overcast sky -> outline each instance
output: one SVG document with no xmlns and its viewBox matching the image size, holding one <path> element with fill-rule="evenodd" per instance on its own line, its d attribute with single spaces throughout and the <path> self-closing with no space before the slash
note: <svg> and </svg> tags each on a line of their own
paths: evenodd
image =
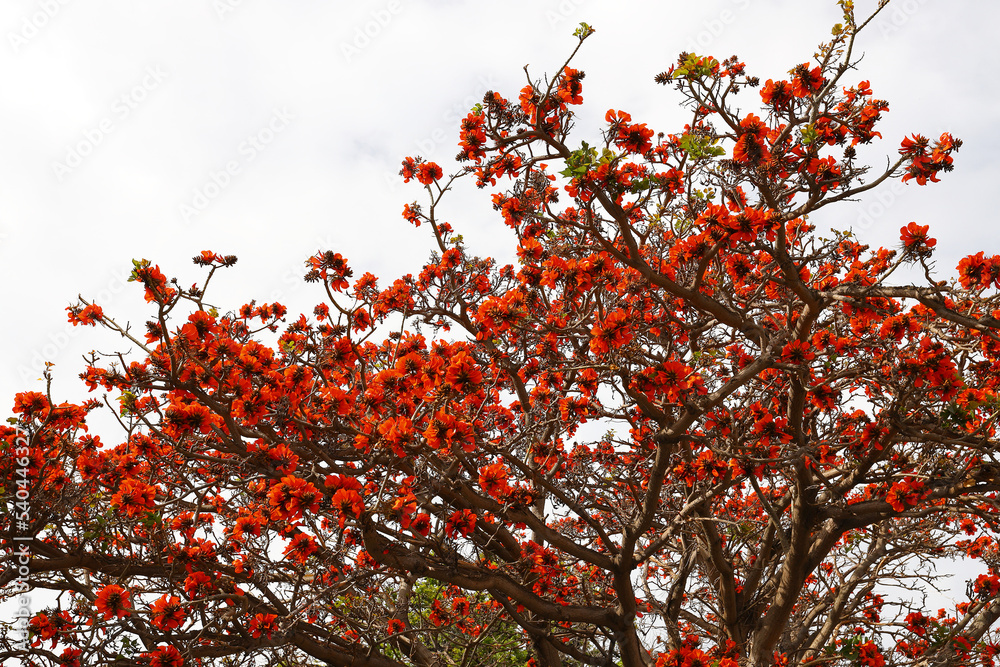
<svg viewBox="0 0 1000 667">
<path fill-rule="evenodd" d="M 56 363 L 57 394 L 78 395 L 79 354 L 93 347 L 115 350 L 115 340 L 68 327 L 64 309 L 78 293 L 96 300 L 113 316 L 140 324 L 147 316 L 139 289 L 124 283 L 134 258 L 148 258 L 189 285 L 200 275 L 189 259 L 203 249 L 239 255 L 239 265 L 217 277 L 210 299 L 226 310 L 251 299 L 283 302 L 295 311 L 310 310 L 322 295 L 301 281 L 303 259 L 322 247 L 344 253 L 357 273 L 369 270 L 386 280 L 419 268 L 430 247 L 426 231 L 402 222 L 399 211 L 422 192 L 396 176 L 402 157 L 419 154 L 454 169 L 458 121 L 489 88 L 514 98 L 525 81 L 524 66 L 536 77 L 556 70 L 574 45 L 573 28 L 584 20 L 598 29 L 575 61 L 587 74 L 577 140 L 593 138 L 607 108 L 623 109 L 660 131 L 677 132 L 684 123 L 675 91 L 651 81 L 683 50 L 744 59 L 753 75 L 778 78 L 811 55 L 839 17 L 834 0 L 737 0 L 633 2 L 522 0 L 503 2 L 384 0 L 362 2 L 191 0 L 156 3 L 129 0 L 5 0 L 0 7 L 4 38 L 0 50 L 0 265 L 4 322 L 1 390 L 9 403 L 13 392 L 36 387 L 44 359 Z M 899 186 L 852 207 L 834 207 L 829 225 L 856 228 L 873 243 L 896 244 L 899 227 L 914 219 L 931 226 L 939 241 L 941 269 L 950 275 L 959 257 L 975 249 L 997 250 L 992 195 L 997 180 L 996 3 L 896 0 L 859 40 L 865 56 L 855 80 L 870 79 L 876 95 L 892 105 L 873 156 L 894 156 L 903 134 L 916 131 L 935 136 L 947 129 L 966 141 L 953 172 L 933 187 Z M 448 199 L 444 214 L 481 254 L 509 258 L 512 238 L 490 207 L 488 194 L 468 185 Z M 875 3 L 858 0 L 861 12 Z M 757 98 L 745 95 L 748 111 Z"/>
</svg>

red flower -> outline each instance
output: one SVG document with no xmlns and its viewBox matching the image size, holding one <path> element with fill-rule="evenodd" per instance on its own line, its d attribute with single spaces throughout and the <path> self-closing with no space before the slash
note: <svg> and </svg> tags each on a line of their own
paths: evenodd
<svg viewBox="0 0 1000 667">
<path fill-rule="evenodd" d="M 793 70 L 792 94 L 796 97 L 807 97 L 821 89 L 826 81 L 821 74 L 821 70 L 818 66 L 810 70 L 806 62 Z"/>
<path fill-rule="evenodd" d="M 266 636 L 270 640 L 277 618 L 277 614 L 271 614 L 257 613 L 251 620 L 247 628 L 252 637 L 259 638 L 262 634 Z"/>
<path fill-rule="evenodd" d="M 91 304 L 82 309 L 74 306 L 68 306 L 65 310 L 69 311 L 68 320 L 75 326 L 79 324 L 90 325 L 92 326 L 103 319 L 103 312 L 101 307 L 95 304 Z"/>
<path fill-rule="evenodd" d="M 615 144 L 621 148 L 632 153 L 643 154 L 652 148 L 651 140 L 654 134 L 653 130 L 648 128 L 645 123 L 628 125 L 621 123 L 618 127 Z"/>
<path fill-rule="evenodd" d="M 484 117 L 482 114 L 470 113 L 462 122 L 460 136 L 460 140 L 459 144 L 467 158 L 476 160 L 478 163 L 485 154 L 484 146 L 486 142 L 486 135 L 483 129 Z"/>
<path fill-rule="evenodd" d="M 913 506 L 927 494 L 923 481 L 918 479 L 908 478 L 896 482 L 890 487 L 890 491 L 886 496 L 886 500 L 896 512 L 903 512 L 907 506 Z"/>
<path fill-rule="evenodd" d="M 194 402 L 185 402 L 179 399 L 172 398 L 169 406 L 165 411 L 168 435 L 176 437 L 186 433 L 199 432 L 203 434 L 211 432 L 213 423 L 220 421 L 207 406 Z"/>
<path fill-rule="evenodd" d="M 118 492 L 112 496 L 112 506 L 123 509 L 129 517 L 134 517 L 147 511 L 152 510 L 155 506 L 156 487 L 136 479 L 126 479 L 120 484 Z"/>
<path fill-rule="evenodd" d="M 445 527 L 445 531 L 448 536 L 453 538 L 460 534 L 464 537 L 468 537 L 474 530 L 477 518 L 476 514 L 469 509 L 454 512 L 449 518 Z"/>
<path fill-rule="evenodd" d="M 191 598 L 203 597 L 214 589 L 213 581 L 206 573 L 198 571 L 191 574 L 185 579 L 184 586 L 185 593 Z"/>
<path fill-rule="evenodd" d="M 160 646 L 151 654 L 150 667 L 183 667 L 184 660 L 178 649 L 173 646 Z"/>
<path fill-rule="evenodd" d="M 801 364 L 815 359 L 815 354 L 810 350 L 811 346 L 807 341 L 796 340 L 785 345 L 782 352 L 781 360 L 783 363 L 796 364 Z"/>
<path fill-rule="evenodd" d="M 46 613 L 37 613 L 30 621 L 28 625 L 30 630 L 39 640 L 44 641 L 49 639 L 53 639 L 53 648 L 57 642 L 55 638 L 58 633 L 58 629 L 52 622 Z"/>
<path fill-rule="evenodd" d="M 452 359 L 445 376 L 445 382 L 459 393 L 469 393 L 476 390 L 477 386 L 483 381 L 483 375 L 471 357 L 466 352 L 458 352 Z"/>
<path fill-rule="evenodd" d="M 411 205 L 409 204 L 404 205 L 402 217 L 418 228 L 421 224 L 420 215 L 420 208 L 418 204 L 415 203 Z"/>
<path fill-rule="evenodd" d="M 792 100 L 792 92 L 790 83 L 784 80 L 776 82 L 770 79 L 768 79 L 761 91 L 761 97 L 764 103 L 771 106 L 776 109 L 786 106 Z"/>
<path fill-rule="evenodd" d="M 307 280 L 318 278 L 324 279 L 333 291 L 341 291 L 347 289 L 349 283 L 347 279 L 353 275 L 353 271 L 349 266 L 346 259 L 339 253 L 327 252 L 312 256 L 307 262 L 307 266 L 311 267 L 312 271 L 306 276 Z"/>
<path fill-rule="evenodd" d="M 50 408 L 50 404 L 46 396 L 39 392 L 30 391 L 15 394 L 15 399 L 13 408 L 13 412 L 26 415 L 24 417 L 31 418 L 37 416 L 44 418 Z"/>
<path fill-rule="evenodd" d="M 417 533 L 425 537 L 429 534 L 430 528 L 430 518 L 428 514 L 424 513 L 419 513 L 410 521 L 410 530 L 415 533 Z"/>
<path fill-rule="evenodd" d="M 1000 577 L 994 575 L 980 574 L 973 584 L 973 591 L 978 595 L 981 600 L 988 600 L 1000 595 Z"/>
<path fill-rule="evenodd" d="M 318 509 L 321 493 L 312 483 L 292 475 L 283 477 L 269 492 L 268 497 L 270 505 L 274 507 L 275 518 L 293 518 L 301 515 L 306 511 L 314 512 Z"/>
<path fill-rule="evenodd" d="M 750 114 L 741 122 L 740 126 L 743 131 L 734 147 L 733 159 L 741 163 L 754 164 L 769 161 L 771 156 L 764 142 L 768 127 L 755 114 Z"/>
<path fill-rule="evenodd" d="M 961 146 L 963 142 L 944 132 L 928 153 L 928 140 L 920 135 L 912 135 L 912 139 L 904 137 L 899 150 L 900 154 L 911 159 L 906 168 L 906 172 L 902 178 L 903 183 L 915 178 L 919 185 L 925 185 L 928 180 L 935 182 L 939 181 L 936 175 L 938 171 L 950 171 L 953 167 L 953 159 L 951 153 L 957 151 Z"/>
<path fill-rule="evenodd" d="M 109 620 L 126 617 L 130 614 L 131 604 L 128 593 L 123 587 L 116 585 L 107 585 L 98 594 L 96 600 L 96 607 L 99 613 L 103 615 L 104 620 Z"/>
<path fill-rule="evenodd" d="M 507 480 L 509 472 L 502 462 L 498 462 L 481 468 L 479 475 L 479 483 L 482 489 L 489 495 L 494 497 L 506 493 L 510 488 Z"/>
<path fill-rule="evenodd" d="M 584 73 L 578 70 L 566 67 L 562 73 L 556 93 L 557 97 L 564 103 L 568 104 L 577 105 L 582 104 L 582 86 L 581 81 L 584 77 Z"/>
<path fill-rule="evenodd" d="M 905 249 L 910 252 L 917 253 L 923 253 L 929 251 L 932 247 L 936 245 L 936 239 L 927 236 L 929 225 L 920 226 L 911 221 L 908 225 L 900 229 L 901 235 L 900 237 Z"/>
<path fill-rule="evenodd" d="M 181 625 L 186 617 L 186 612 L 182 606 L 180 598 L 164 594 L 155 602 L 151 606 L 151 622 L 158 628 L 165 631 L 173 630 Z"/>
<path fill-rule="evenodd" d="M 982 251 L 974 255 L 970 255 L 962 259 L 958 266 L 959 277 L 962 287 L 968 289 L 979 289 L 988 287 L 992 284 L 1000 284 L 1000 256 L 994 256 L 987 259 Z"/>
<path fill-rule="evenodd" d="M 877 645 L 870 641 L 858 646 L 858 657 L 860 664 L 866 667 L 884 667 L 885 661 Z"/>
<path fill-rule="evenodd" d="M 415 175 L 417 168 L 415 160 L 411 157 L 408 157 L 403 160 L 401 169 L 399 174 L 404 177 L 404 183 L 408 183 Z"/>
<path fill-rule="evenodd" d="M 177 290 L 167 286 L 167 280 L 160 270 L 158 265 L 153 267 L 145 260 L 132 260 L 136 266 L 129 281 L 137 280 L 145 286 L 145 301 L 150 302 L 165 303 L 171 299 L 177 294 Z"/>
<path fill-rule="evenodd" d="M 433 182 L 439 180 L 443 175 L 442 168 L 435 163 L 431 162 L 421 164 L 417 167 L 416 178 L 421 184 L 428 185 Z"/>
<path fill-rule="evenodd" d="M 341 488 L 335 492 L 331 500 L 331 504 L 334 510 L 340 514 L 340 524 L 342 528 L 345 523 L 347 517 L 360 517 L 364 510 L 364 502 L 360 494 L 355 490 Z"/>
<path fill-rule="evenodd" d="M 605 354 L 613 348 L 619 348 L 632 340 L 633 335 L 628 325 L 628 314 L 623 310 L 616 310 L 608 315 L 603 322 L 594 326 L 591 330 L 590 350 L 595 354 Z"/>
<path fill-rule="evenodd" d="M 926 616 L 919 612 L 911 612 L 906 616 L 905 621 L 907 629 L 917 635 L 922 637 L 926 634 L 930 620 Z"/>
<path fill-rule="evenodd" d="M 74 648 L 65 648 L 58 658 L 58 664 L 63 667 L 80 667 L 81 664 L 79 659 L 82 654 L 82 650 Z"/>
</svg>

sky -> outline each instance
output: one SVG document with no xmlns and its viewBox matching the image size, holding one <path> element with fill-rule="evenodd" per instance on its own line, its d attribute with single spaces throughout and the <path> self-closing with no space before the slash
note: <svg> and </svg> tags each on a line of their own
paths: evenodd
<svg viewBox="0 0 1000 667">
<path fill-rule="evenodd" d="M 404 204 L 420 198 L 423 190 L 397 176 L 402 158 L 418 154 L 454 171 L 459 119 L 490 89 L 514 99 L 526 80 L 555 72 L 575 46 L 572 30 L 584 20 L 596 29 L 573 63 L 587 74 L 575 141 L 596 139 L 606 109 L 622 109 L 659 131 L 678 132 L 686 121 L 677 92 L 652 81 L 684 51 L 724 58 L 736 53 L 763 82 L 809 59 L 841 14 L 834 0 L 509 0 L 498 4 L 464 0 L 362 0 L 351 2 L 232 0 L 180 0 L 158 3 L 127 0 L 4 0 L 0 7 L 0 291 L 4 325 L 0 330 L 0 398 L 10 409 L 15 391 L 42 390 L 43 363 L 53 362 L 55 399 L 83 399 L 81 355 L 92 349 L 108 352 L 129 349 L 106 332 L 69 326 L 64 309 L 79 295 L 102 306 L 106 314 L 142 329 L 149 314 L 140 287 L 126 282 L 134 259 L 147 258 L 187 286 L 204 276 L 190 259 L 204 249 L 239 256 L 239 264 L 214 277 L 208 300 L 225 312 L 249 301 L 282 302 L 294 313 L 308 312 L 323 299 L 318 286 L 303 283 L 304 259 L 322 249 L 343 253 L 357 275 L 370 270 L 386 283 L 421 266 L 432 248 L 426 225 L 417 230 L 399 217 Z M 879 142 L 864 153 L 877 166 L 894 157 L 902 137 L 914 131 L 933 137 L 947 130 L 965 141 L 953 171 L 931 186 L 893 184 L 858 202 L 829 208 L 815 221 L 820 228 L 854 229 L 866 243 L 895 246 L 900 227 L 912 221 L 931 225 L 942 279 L 951 277 L 960 257 L 981 250 L 995 254 L 1000 238 L 991 195 L 998 180 L 996 25 L 1000 25 L 1000 4 L 978 0 L 895 0 L 858 39 L 864 58 L 846 83 L 869 79 L 876 97 L 890 101 Z M 441 210 L 478 254 L 512 258 L 514 241 L 485 193 L 466 181 L 449 194 Z M 859 16 L 874 8 L 875 0 L 856 0 Z M 743 96 L 749 112 L 757 98 Z"/>
<path fill-rule="evenodd" d="M 735 0 L 687 1 L 515 0 L 501 4 L 453 0 L 379 0 L 367 2 L 208 0 L 150 3 L 121 0 L 5 0 L 0 9 L 0 85 L 5 94 L 0 113 L 0 298 L 7 321 L 0 331 L 0 392 L 9 405 L 14 392 L 40 388 L 43 364 L 53 362 L 57 395 L 78 395 L 81 355 L 90 349 L 117 350 L 107 334 L 68 325 L 64 310 L 79 294 L 100 304 L 111 317 L 141 326 L 148 314 L 137 285 L 126 283 L 133 259 L 147 258 L 188 286 L 204 275 L 189 259 L 205 249 L 239 256 L 240 263 L 215 278 L 208 299 L 226 311 L 249 300 L 283 302 L 294 312 L 310 311 L 322 294 L 302 281 L 304 259 L 321 248 L 347 256 L 357 275 L 369 270 L 386 282 L 419 268 L 431 249 L 427 228 L 415 229 L 399 217 L 403 206 L 423 193 L 397 176 L 402 157 L 420 155 L 454 171 L 459 119 L 490 89 L 514 98 L 527 79 L 556 71 L 574 47 L 573 30 L 582 20 L 597 28 L 574 62 L 587 73 L 577 139 L 594 139 L 607 108 L 623 109 L 660 131 L 678 132 L 685 121 L 676 92 L 651 80 L 684 50 L 724 58 L 737 53 L 763 81 L 809 59 L 840 15 L 834 0 Z M 998 234 L 990 219 L 996 148 L 995 27 L 1000 16 L 997 3 L 894 0 L 858 40 L 864 56 L 855 79 L 870 79 L 876 96 L 891 103 L 881 129 L 886 139 L 868 151 L 877 166 L 893 155 L 905 133 L 950 131 L 967 142 L 956 158 L 957 170 L 930 187 L 896 184 L 857 203 L 828 208 L 819 226 L 855 229 L 870 244 L 896 244 L 900 226 L 917 219 L 939 238 L 939 267 L 947 278 L 960 258 L 974 250 L 995 250 Z M 514 242 L 484 193 L 465 182 L 445 201 L 444 214 L 479 254 L 509 259 Z M 873 0 L 858 0 L 859 14 L 875 6 Z"/>
</svg>

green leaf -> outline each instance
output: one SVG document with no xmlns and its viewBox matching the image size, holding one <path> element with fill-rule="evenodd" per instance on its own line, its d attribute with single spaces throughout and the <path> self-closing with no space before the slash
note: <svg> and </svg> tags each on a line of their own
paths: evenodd
<svg viewBox="0 0 1000 667">
<path fill-rule="evenodd" d="M 580 39 L 584 39 L 595 32 L 594 28 L 585 22 L 581 22 L 578 28 L 573 32 L 573 36 Z"/>
<path fill-rule="evenodd" d="M 717 140 L 706 136 L 690 134 L 686 134 L 681 137 L 679 142 L 682 149 L 693 159 L 699 159 L 709 157 L 716 157 L 724 155 L 725 151 L 722 147 L 716 146 Z"/>
<path fill-rule="evenodd" d="M 121 396 L 117 399 L 120 404 L 120 414 L 124 416 L 126 414 L 133 411 L 135 407 L 135 403 L 137 399 L 137 395 L 128 390 L 124 390 Z"/>
<path fill-rule="evenodd" d="M 147 268 L 151 265 L 150 261 L 144 258 L 140 260 L 133 259 L 132 262 L 134 268 L 130 275 L 128 279 L 129 282 L 133 282 L 138 280 L 138 271 L 142 269 Z"/>
<path fill-rule="evenodd" d="M 808 145 L 812 144 L 818 137 L 818 132 L 812 124 L 801 127 L 801 143 Z"/>
</svg>

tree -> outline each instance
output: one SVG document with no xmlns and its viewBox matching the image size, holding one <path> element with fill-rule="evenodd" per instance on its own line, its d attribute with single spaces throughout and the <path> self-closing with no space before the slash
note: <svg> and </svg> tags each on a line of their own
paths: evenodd
<svg viewBox="0 0 1000 667">
<path fill-rule="evenodd" d="M 2 642 L 0 656 L 47 665 L 291 665 L 744 665 L 799 664 L 924 665 L 993 664 L 1000 607 L 1000 573 L 996 545 L 1000 473 L 995 432 L 1000 406 L 1000 258 L 977 253 L 961 261 L 957 283 L 937 280 L 928 225 L 906 224 L 898 250 L 870 249 L 846 231 L 817 234 L 808 216 L 897 178 L 924 186 L 951 169 L 957 138 L 906 137 L 887 170 L 872 173 L 857 161 L 855 145 L 871 143 L 887 103 L 874 98 L 868 82 L 850 80 L 859 30 L 851 2 L 841 0 L 844 18 L 814 59 L 761 86 L 740 61 L 685 54 L 656 81 L 679 89 L 692 120 L 679 134 L 660 135 L 622 111 L 608 110 L 602 137 L 593 144 L 569 140 L 585 74 L 565 64 L 552 78 L 527 84 L 514 102 L 492 92 L 461 123 L 458 173 L 446 178 L 437 163 L 407 157 L 400 175 L 422 185 L 429 204 L 406 204 L 404 219 L 429 228 L 437 248 L 422 271 L 381 287 L 369 272 L 356 279 L 345 257 L 329 250 L 309 258 L 307 279 L 326 291 L 312 315 L 289 318 L 282 304 L 250 304 L 222 314 L 206 298 L 207 283 L 237 259 L 205 250 L 194 260 L 208 271 L 202 286 L 184 288 L 143 259 L 132 272 L 153 312 L 142 336 L 83 299 L 69 310 L 73 323 L 102 326 L 126 339 L 133 352 L 90 358 L 81 379 L 109 394 L 78 405 L 56 402 L 50 391 L 18 393 L 10 427 L 4 427 L 5 544 L 30 550 L 28 586 L 58 593 L 53 605 L 30 618 L 30 644 L 20 647 L 12 630 Z M 474 256 L 437 210 L 442 198 L 463 177 L 493 191 L 493 205 L 517 237 L 518 267 Z M 989 571 L 968 584 L 968 601 L 935 614 L 920 597 L 936 563 L 954 557 L 979 559 Z M 112 404 L 125 436 L 113 447 L 87 431 L 87 414 Z M 922 284 L 894 284 L 889 277 L 909 270 Z M 577 50 L 593 29 L 580 25 Z"/>
</svg>

